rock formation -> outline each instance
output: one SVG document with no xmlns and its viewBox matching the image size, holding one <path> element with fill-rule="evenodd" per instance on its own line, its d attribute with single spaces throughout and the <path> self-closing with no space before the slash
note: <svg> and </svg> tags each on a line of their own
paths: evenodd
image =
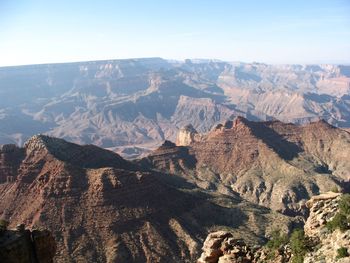
<svg viewBox="0 0 350 263">
<path fill-rule="evenodd" d="M 306 206 L 310 212 L 309 216 L 305 224 L 304 228 L 306 235 L 311 236 L 318 236 L 320 228 L 325 227 L 326 223 L 335 216 L 338 210 L 338 203 L 341 193 L 328 192 L 320 195 L 314 196 L 308 201 L 306 202 Z"/>
<path fill-rule="evenodd" d="M 198 132 L 194 129 L 192 125 L 190 124 L 180 129 L 177 135 L 176 141 L 176 145 L 179 146 L 187 146 L 196 141 L 198 141 L 200 140 Z"/>
<path fill-rule="evenodd" d="M 349 256 L 342 258 L 337 258 L 337 250 L 341 248 L 346 248 L 348 256 L 350 252 L 350 228 L 344 231 L 337 229 L 333 231 L 329 231 L 326 226 L 327 222 L 331 221 L 339 210 L 339 201 L 343 195 L 334 193 L 327 193 L 313 198 L 306 204 L 310 209 L 310 214 L 305 224 L 304 230 L 307 235 L 314 238 L 318 238 L 319 242 L 318 247 L 313 251 L 307 254 L 304 260 L 305 263 L 323 262 L 328 263 L 345 263 L 350 262 L 350 258 Z"/>
<path fill-rule="evenodd" d="M 243 239 L 238 239 L 233 237 L 232 233 L 225 231 L 217 231 L 209 234 L 206 239 L 203 245 L 202 250 L 203 251 L 200 257 L 197 261 L 197 263 L 288 263 L 291 258 L 291 252 L 289 247 L 287 246 L 277 253 L 271 256 L 266 248 L 259 246 L 251 246 L 247 245 Z"/>
<path fill-rule="evenodd" d="M 55 241 L 52 235 L 49 231 L 45 230 L 29 230 L 24 228 L 24 225 L 20 225 L 14 230 L 6 230 L 0 232 L 0 262 L 9 263 L 54 263 L 53 259 L 56 251 L 56 246 Z"/>
<path fill-rule="evenodd" d="M 253 254 L 251 250 L 245 243 L 242 239 L 235 239 L 231 233 L 223 231 L 217 231 L 219 232 L 210 233 L 207 237 L 202 248 L 203 252 L 197 263 L 214 263 L 218 262 L 222 263 L 227 262 L 253 262 Z"/>
<path fill-rule="evenodd" d="M 306 235 L 306 239 L 314 245 L 310 249 L 311 251 L 304 256 L 303 263 L 310 263 L 323 262 L 326 263 L 345 263 L 350 262 L 350 225 L 347 231 L 336 230 L 332 232 L 326 229 L 326 224 L 332 220 L 337 212 L 339 212 L 338 205 L 342 195 L 337 193 L 328 192 L 311 198 L 307 203 L 307 206 L 310 210 L 310 214 L 304 226 L 304 231 Z M 286 263 L 293 262 L 293 254 L 289 243 L 271 254 L 267 247 L 259 247 L 247 245 L 243 240 L 233 238 L 232 233 L 225 231 L 217 231 L 209 234 L 204 242 L 201 255 L 197 262 L 200 263 L 236 263 L 240 262 L 251 263 Z M 344 257 L 339 257 L 338 251 L 342 247 L 344 251 Z"/>
<path fill-rule="evenodd" d="M 208 133 L 200 136 L 201 140 L 190 140 L 190 144 L 186 146 L 169 146 L 165 150 L 161 147 L 142 160 L 143 165 L 148 163 L 148 167 L 159 169 L 165 172 L 176 174 L 204 189 L 214 191 L 233 196 L 237 194 L 250 201 L 273 209 L 289 215 L 300 215 L 304 216 L 308 213 L 304 204 L 311 196 L 328 191 L 335 187 L 342 188 L 347 188 L 350 180 L 350 134 L 345 131 L 336 128 L 323 121 L 319 121 L 305 125 L 296 125 L 277 121 L 261 122 L 253 122 L 241 117 L 239 117 L 222 125 L 218 125 Z M 190 133 L 186 132 L 188 138 Z"/>
<path fill-rule="evenodd" d="M 125 160 L 116 153 L 90 145 L 81 146 L 59 139 L 42 135 L 37 135 L 27 141 L 24 148 L 18 148 L 22 154 L 11 167 L 11 162 L 1 163 L 8 159 L 10 152 L 3 153 L 0 163 L 0 167 L 8 166 L 10 173 L 3 176 L 13 176 L 14 179 L 0 183 L 0 216 L 11 221 L 11 227 L 23 222 L 31 228 L 42 227 L 51 231 L 57 243 L 57 252 L 54 259 L 57 262 L 192 262 L 199 257 L 201 243 L 210 230 L 218 228 L 230 229 L 236 236 L 244 235 L 250 241 L 258 244 L 264 242 L 265 230 L 270 228 L 269 223 L 273 220 L 287 226 L 293 224 L 293 219 L 272 212 L 268 209 L 250 203 L 236 196 L 228 196 L 202 190 L 177 176 L 148 170 Z M 175 144 L 166 141 L 159 150 L 172 156 Z M 186 156 L 186 149 L 180 147 L 180 153 Z M 189 165 L 184 162 L 183 167 Z"/>
</svg>

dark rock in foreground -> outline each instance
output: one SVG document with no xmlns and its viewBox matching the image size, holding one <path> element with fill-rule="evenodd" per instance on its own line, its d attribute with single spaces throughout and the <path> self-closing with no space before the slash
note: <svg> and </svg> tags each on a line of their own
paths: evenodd
<svg viewBox="0 0 350 263">
<path fill-rule="evenodd" d="M 45 230 L 29 230 L 24 228 L 24 225 L 19 225 L 16 230 L 4 230 L 0 232 L 0 262 L 7 263 L 52 263 L 56 250 L 56 246 L 55 241 L 52 235 L 49 231 Z"/>
</svg>

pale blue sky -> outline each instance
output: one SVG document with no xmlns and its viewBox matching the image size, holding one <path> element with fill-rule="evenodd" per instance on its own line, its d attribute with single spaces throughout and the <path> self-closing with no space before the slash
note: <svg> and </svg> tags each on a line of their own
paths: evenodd
<svg viewBox="0 0 350 263">
<path fill-rule="evenodd" d="M 350 63 L 350 0 L 278 0 L 273 1 L 253 0 L 135 0 L 61 0 L 57 1 L 43 0 L 0 0 L 0 66 L 75 61 L 145 57 L 161 57 L 169 59 L 200 58 L 213 58 L 231 61 L 278 63 Z"/>
</svg>

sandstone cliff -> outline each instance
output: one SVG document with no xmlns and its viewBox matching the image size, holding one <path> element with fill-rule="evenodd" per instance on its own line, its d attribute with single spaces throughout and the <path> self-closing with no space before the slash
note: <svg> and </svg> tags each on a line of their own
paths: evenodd
<svg viewBox="0 0 350 263">
<path fill-rule="evenodd" d="M 200 138 L 199 139 L 200 134 L 198 134 L 198 133 L 191 124 L 180 129 L 177 135 L 176 140 L 176 145 L 179 146 L 187 146 L 191 144 L 191 143 L 199 140 Z"/>
</svg>

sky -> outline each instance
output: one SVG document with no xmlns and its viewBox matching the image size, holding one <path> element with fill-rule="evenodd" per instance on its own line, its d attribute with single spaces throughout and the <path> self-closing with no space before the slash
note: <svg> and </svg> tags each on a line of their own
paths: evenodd
<svg viewBox="0 0 350 263">
<path fill-rule="evenodd" d="M 80 61 L 148 57 L 161 57 L 167 59 L 205 58 L 229 61 L 260 62 L 275 64 L 297 63 L 302 64 L 329 63 L 350 63 L 350 0 L 203 0 L 58 0 L 0 0 L 0 66 Z"/>
</svg>

